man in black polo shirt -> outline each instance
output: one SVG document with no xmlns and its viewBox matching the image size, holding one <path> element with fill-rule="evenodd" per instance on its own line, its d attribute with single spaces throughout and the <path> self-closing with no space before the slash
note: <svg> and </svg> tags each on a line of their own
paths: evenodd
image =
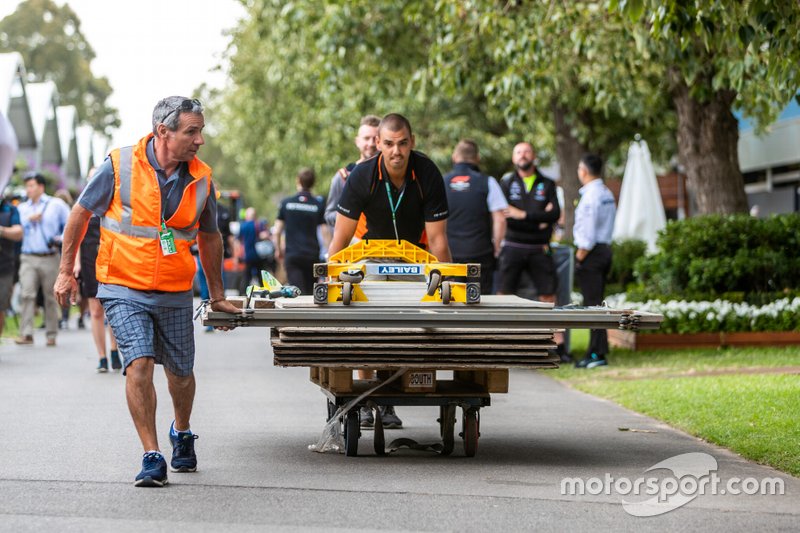
<svg viewBox="0 0 800 533">
<path fill-rule="evenodd" d="M 360 155 L 359 159 L 338 170 L 336 174 L 332 178 L 325 209 L 325 219 L 332 231 L 335 224 L 338 203 L 347 178 L 356 165 L 376 155 L 377 150 L 376 140 L 380 118 L 374 115 L 365 115 L 361 120 L 357 135 L 355 139 L 355 144 L 359 151 Z"/>
<path fill-rule="evenodd" d="M 312 194 L 311 190 L 315 182 L 315 175 L 313 169 L 305 168 L 297 174 L 297 185 L 298 193 L 282 201 L 275 226 L 275 237 L 276 259 L 283 260 L 289 284 L 298 287 L 303 294 L 312 294 L 314 280 L 313 265 L 319 261 L 320 247 L 317 233 L 320 229 L 324 242 L 328 241 L 328 229 L 324 219 L 324 205 L 321 198 Z"/>
<path fill-rule="evenodd" d="M 561 214 L 554 181 L 541 173 L 534 163 L 536 156 L 531 143 L 523 142 L 515 146 L 511 157 L 516 170 L 504 176 L 500 183 L 509 205 L 506 212 L 508 219 L 505 239 L 499 259 L 500 287 L 498 293 L 503 294 L 515 294 L 519 287 L 520 276 L 524 270 L 529 273 L 540 301 L 554 303 L 558 280 L 549 245 L 554 227 Z M 566 356 L 563 346 L 563 334 L 556 334 L 556 340 L 559 345 L 558 354 Z"/>
<path fill-rule="evenodd" d="M 382 119 L 378 128 L 377 144 L 380 154 L 357 165 L 347 179 L 338 206 L 333 239 L 328 251 L 331 256 L 349 245 L 353 236 L 366 239 L 392 239 L 405 240 L 428 249 L 440 262 L 451 262 L 451 257 L 446 234 L 447 202 L 442 175 L 434 163 L 424 155 L 414 150 L 415 142 L 409 121 L 400 114 L 389 114 Z M 400 427 L 403 423 L 395 416 L 393 407 L 387 407 L 382 414 L 383 427 Z M 362 427 L 370 427 L 371 411 L 362 411 Z M 364 213 L 367 227 L 356 234 L 359 218 Z M 361 379 L 369 379 L 370 373 L 360 373 Z"/>
<path fill-rule="evenodd" d="M 452 156 L 454 165 L 453 170 L 444 177 L 450 214 L 446 228 L 454 263 L 479 263 L 481 267 L 481 294 L 491 294 L 493 287 L 492 281 L 496 262 L 506 230 L 505 209 L 509 206 L 496 179 L 480 172 L 478 165 L 480 161 L 479 149 L 475 142 L 465 138 L 457 144 Z"/>
</svg>

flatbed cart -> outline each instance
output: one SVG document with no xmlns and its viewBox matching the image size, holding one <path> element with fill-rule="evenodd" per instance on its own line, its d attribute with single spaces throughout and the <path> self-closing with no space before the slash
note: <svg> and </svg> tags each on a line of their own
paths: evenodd
<svg viewBox="0 0 800 533">
<path fill-rule="evenodd" d="M 437 420 L 440 431 L 441 442 L 434 445 L 419 445 L 406 437 L 394 442 L 416 448 L 426 448 L 444 455 L 451 455 L 455 446 L 456 410 L 461 409 L 461 431 L 459 435 L 463 441 L 464 452 L 467 457 L 472 457 L 477 453 L 478 441 L 480 435 L 479 410 L 491 404 L 490 394 L 480 384 L 465 382 L 445 381 L 438 383 L 434 392 L 420 393 L 409 393 L 397 388 L 391 388 L 371 394 L 368 399 L 358 403 L 345 414 L 342 421 L 345 453 L 348 457 L 358 455 L 359 440 L 362 435 L 360 424 L 360 407 L 367 407 L 374 410 L 373 445 L 376 455 L 386 455 L 387 451 L 380 407 L 389 406 L 432 406 L 439 407 L 439 416 Z M 321 384 L 321 389 L 327 400 L 329 421 L 341 407 L 356 399 L 366 390 L 367 386 L 355 387 L 351 393 L 334 392 Z"/>
<path fill-rule="evenodd" d="M 461 410 L 460 434 L 467 457 L 476 455 L 480 433 L 480 409 L 491 404 L 490 394 L 507 393 L 510 368 L 558 368 L 559 358 L 553 354 L 555 332 L 567 328 L 658 329 L 662 315 L 602 307 L 553 309 L 552 305 L 511 296 L 485 296 L 479 294 L 479 265 L 437 264 L 434 257 L 404 242 L 365 241 L 334 256 L 335 262 L 315 266 L 315 273 L 328 279 L 315 285 L 314 294 L 292 298 L 276 298 L 277 290 L 254 291 L 245 298 L 228 298 L 243 311 L 235 315 L 204 310 L 203 324 L 270 328 L 275 365 L 310 367 L 310 380 L 319 386 L 326 397 L 328 407 L 326 431 L 334 426 L 344 442 L 333 447 L 350 456 L 357 456 L 361 434 L 359 407 L 364 406 L 375 410 L 374 449 L 379 456 L 388 453 L 379 406 L 438 406 L 441 442 L 425 447 L 405 438 L 394 442 L 416 448 L 427 448 L 448 456 L 455 448 L 456 411 Z M 400 263 L 382 263 L 379 273 L 414 276 L 425 275 L 425 281 L 364 281 L 372 268 L 361 259 L 400 259 Z M 378 381 L 352 379 L 355 370 L 377 370 Z M 437 380 L 437 371 L 453 371 L 453 380 Z M 458 276 L 467 282 L 450 281 L 449 276 Z"/>
</svg>

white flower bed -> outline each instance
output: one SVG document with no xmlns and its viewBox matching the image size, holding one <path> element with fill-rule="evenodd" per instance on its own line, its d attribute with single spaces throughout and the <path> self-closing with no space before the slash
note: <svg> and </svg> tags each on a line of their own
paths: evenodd
<svg viewBox="0 0 800 533">
<path fill-rule="evenodd" d="M 763 306 L 756 306 L 745 303 L 735 303 L 723 300 L 701 301 L 672 300 L 665 303 L 657 300 L 642 302 L 628 301 L 623 293 L 606 297 L 607 306 L 614 308 L 630 308 L 643 311 L 659 313 L 665 317 L 659 332 L 665 333 L 735 332 L 744 331 L 800 331 L 800 297 L 780 299 Z"/>
</svg>

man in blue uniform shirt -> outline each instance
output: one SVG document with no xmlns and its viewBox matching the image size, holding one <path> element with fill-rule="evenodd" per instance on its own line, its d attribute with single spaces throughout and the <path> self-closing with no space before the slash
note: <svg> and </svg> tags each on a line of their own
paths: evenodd
<svg viewBox="0 0 800 533">
<path fill-rule="evenodd" d="M 603 161 L 599 156 L 592 154 L 583 155 L 578 167 L 578 177 L 583 186 L 580 190 L 581 199 L 576 209 L 573 231 L 574 242 L 577 249 L 575 256 L 576 261 L 575 276 L 584 298 L 584 306 L 601 305 L 604 295 L 605 283 L 612 261 L 611 243 L 616 210 L 614 197 L 601 178 Z M 584 358 L 576 363 L 577 368 L 591 368 L 607 365 L 608 343 L 606 329 L 591 330 L 589 345 Z"/>
</svg>

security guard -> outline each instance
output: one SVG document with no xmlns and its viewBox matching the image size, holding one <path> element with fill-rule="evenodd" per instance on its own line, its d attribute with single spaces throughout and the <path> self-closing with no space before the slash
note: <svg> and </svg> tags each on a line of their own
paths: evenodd
<svg viewBox="0 0 800 533">
<path fill-rule="evenodd" d="M 576 209 L 573 231 L 574 242 L 577 248 L 576 255 L 575 276 L 584 299 L 584 305 L 589 306 L 600 305 L 603 300 L 606 278 L 610 269 L 612 258 L 611 243 L 616 210 L 614 197 L 601 178 L 603 161 L 599 156 L 592 154 L 583 155 L 578 167 L 578 177 L 583 186 L 580 190 L 581 199 Z M 591 368 L 608 365 L 606 359 L 609 349 L 606 329 L 591 330 L 589 344 L 585 357 L 576 363 L 576 368 Z"/>
</svg>

